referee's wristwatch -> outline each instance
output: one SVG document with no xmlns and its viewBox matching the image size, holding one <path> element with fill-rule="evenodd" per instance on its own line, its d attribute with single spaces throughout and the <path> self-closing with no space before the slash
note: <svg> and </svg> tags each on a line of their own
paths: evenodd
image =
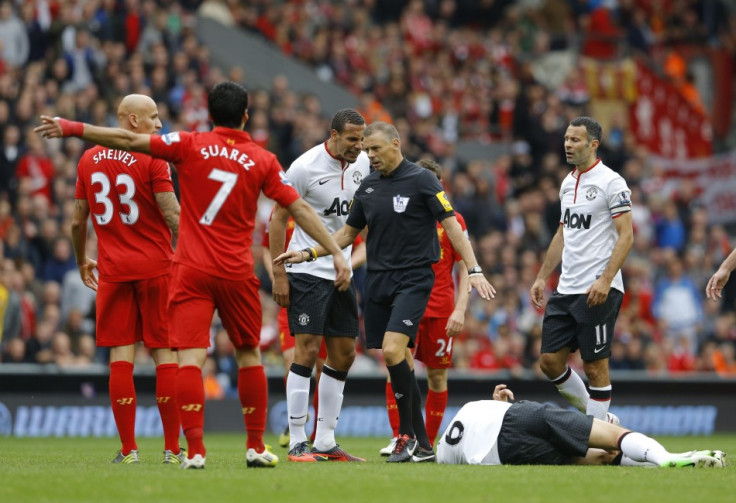
<svg viewBox="0 0 736 503">
<path fill-rule="evenodd" d="M 470 276 L 479 274 L 482 275 L 483 273 L 481 266 L 477 265 L 469 269 L 468 270 L 468 275 Z"/>
</svg>

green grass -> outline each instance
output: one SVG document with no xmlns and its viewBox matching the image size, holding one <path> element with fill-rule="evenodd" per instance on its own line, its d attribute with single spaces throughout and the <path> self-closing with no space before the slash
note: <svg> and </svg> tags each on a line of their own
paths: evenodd
<svg viewBox="0 0 736 503">
<path fill-rule="evenodd" d="M 286 451 L 276 446 L 274 437 L 268 439 L 282 460 L 276 469 L 246 469 L 244 457 L 244 435 L 206 434 L 207 467 L 204 471 L 183 470 L 160 463 L 161 439 L 142 439 L 138 442 L 142 462 L 137 465 L 109 465 L 118 447 L 116 439 L 83 439 L 63 438 L 38 439 L 0 438 L 0 502 L 96 502 L 119 501 L 161 502 L 165 501 L 218 503 L 223 502 L 356 502 L 361 501 L 400 502 L 522 502 L 526 503 L 585 502 L 698 502 L 728 500 L 736 487 L 736 464 L 722 470 L 694 469 L 654 469 L 607 467 L 511 467 L 451 466 L 431 464 L 387 465 L 377 452 L 388 440 L 383 438 L 346 438 L 341 441 L 348 452 L 367 458 L 365 464 L 339 463 L 300 464 L 285 462 Z M 736 435 L 715 435 L 708 437 L 664 437 L 659 439 L 670 451 L 715 448 L 736 454 Z"/>
</svg>

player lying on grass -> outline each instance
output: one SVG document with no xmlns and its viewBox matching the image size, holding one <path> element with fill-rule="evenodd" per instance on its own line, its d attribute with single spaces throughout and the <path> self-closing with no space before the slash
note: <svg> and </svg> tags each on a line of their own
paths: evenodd
<svg viewBox="0 0 736 503">
<path fill-rule="evenodd" d="M 452 420 L 441 439 L 437 449 L 437 462 L 446 464 L 517 465 L 613 464 L 622 466 L 697 467 L 722 468 L 725 464 L 725 452 L 718 450 L 691 451 L 684 453 L 670 453 L 654 439 L 574 410 L 561 409 L 553 405 L 527 401 L 508 403 L 514 399 L 513 392 L 502 383 L 495 387 L 492 400 L 475 401 L 465 404 Z"/>
</svg>

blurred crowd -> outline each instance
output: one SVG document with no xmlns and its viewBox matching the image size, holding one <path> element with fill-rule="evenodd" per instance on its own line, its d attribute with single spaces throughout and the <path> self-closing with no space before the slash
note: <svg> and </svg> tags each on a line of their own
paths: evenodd
<svg viewBox="0 0 736 503">
<path fill-rule="evenodd" d="M 506 1 L 434 0 L 270 1 L 76 0 L 0 1 L 0 194 L 2 365 L 18 362 L 55 363 L 64 367 L 106 364 L 107 353 L 94 345 L 95 295 L 80 282 L 69 238 L 77 162 L 86 145 L 78 139 L 44 141 L 30 131 L 42 113 L 114 127 L 118 102 L 126 93 L 146 93 L 157 101 L 164 131 L 209 129 L 205 93 L 215 83 L 226 78 L 248 86 L 247 69 L 235 67 L 224 71 L 210 64 L 210 49 L 195 38 L 196 11 L 261 35 L 289 56 L 310 62 L 321 79 L 339 83 L 354 92 L 367 121 L 391 120 L 401 132 L 405 156 L 412 160 L 430 156 L 444 167 L 443 181 L 457 211 L 464 215 L 477 257 L 499 295 L 490 303 L 471 296 L 465 331 L 454 343 L 454 367 L 477 371 L 507 370 L 519 376 L 537 372 L 542 313 L 531 306 L 528 293 L 550 240 L 559 223 L 559 184 L 571 168 L 564 163 L 562 137 L 570 118 L 589 113 L 590 96 L 577 71 L 554 89 L 537 80 L 529 65 L 550 49 L 574 49 L 591 56 L 616 58 L 631 50 L 645 54 L 664 71 L 677 43 L 718 45 L 736 54 L 736 15 L 721 0 L 597 1 L 548 0 Z M 729 284 L 723 302 L 705 302 L 705 282 L 733 246 L 726 227 L 711 224 L 687 182 L 670 196 L 660 192 L 662 176 L 651 164 L 648 153 L 624 127 L 615 123 L 605 131 L 600 154 L 604 162 L 622 174 L 632 190 L 636 245 L 624 267 L 626 295 L 616 328 L 611 368 L 655 373 L 704 371 L 736 376 L 736 288 Z M 317 97 L 292 92 L 287 78 L 279 75 L 268 89 L 250 89 L 248 130 L 257 142 L 276 153 L 285 168 L 302 152 L 327 138 L 330 121 Z M 226 334 L 216 318 L 212 327 L 212 355 L 205 368 L 209 396 L 220 396 L 237 369 Z M 280 367 L 275 310 L 265 269 L 258 268 L 262 281 L 264 361 L 275 370 Z M 491 159 L 460 161 L 454 148 L 463 139 L 508 143 L 509 152 Z M 362 351 L 355 368 L 380 372 L 379 356 Z M 259 234 L 270 212 L 270 201 L 262 200 Z M 143 347 L 137 357 L 138 364 L 153 364 Z M 88 250 L 94 257 L 95 235 L 89 235 Z M 259 246 L 253 249 L 257 262 L 265 258 Z"/>
</svg>

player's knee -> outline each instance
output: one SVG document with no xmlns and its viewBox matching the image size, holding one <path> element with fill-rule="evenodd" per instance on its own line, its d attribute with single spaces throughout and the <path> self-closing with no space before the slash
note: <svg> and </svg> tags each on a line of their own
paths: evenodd
<svg viewBox="0 0 736 503">
<path fill-rule="evenodd" d="M 312 341 L 306 341 L 303 343 L 297 343 L 295 347 L 294 358 L 294 362 L 311 368 L 314 366 L 319 355 L 320 345 Z"/>
<path fill-rule="evenodd" d="M 543 353 L 540 357 L 539 364 L 542 371 L 548 378 L 553 379 L 559 376 L 565 369 L 565 362 L 560 362 L 554 353 Z"/>
<path fill-rule="evenodd" d="M 382 348 L 383 355 L 385 362 L 389 365 L 395 365 L 399 363 L 405 359 L 405 348 L 397 344 L 387 343 L 384 341 Z"/>
<path fill-rule="evenodd" d="M 435 392 L 444 392 L 447 388 L 447 373 L 446 369 L 427 369 L 427 373 L 428 385 L 429 389 Z"/>
</svg>

